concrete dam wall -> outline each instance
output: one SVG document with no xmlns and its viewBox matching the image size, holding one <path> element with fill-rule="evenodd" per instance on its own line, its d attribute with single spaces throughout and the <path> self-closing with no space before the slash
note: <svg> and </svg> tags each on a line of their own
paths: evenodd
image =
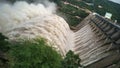
<svg viewBox="0 0 120 68">
<path fill-rule="evenodd" d="M 42 37 L 46 39 L 46 43 L 50 44 L 60 53 L 64 56 L 68 51 L 68 50 L 72 50 L 77 54 L 79 54 L 79 56 L 82 60 L 81 64 L 82 64 L 88 68 L 98 68 L 111 67 L 115 68 L 119 67 L 113 63 L 118 63 L 120 60 L 120 27 L 106 20 L 102 17 L 99 15 L 95 14 L 91 14 L 87 17 L 75 28 L 79 29 L 75 31 L 75 32 L 70 29 L 69 26 L 64 19 L 54 13 L 54 12 L 48 10 L 52 7 L 45 7 L 45 6 L 41 4 L 36 5 L 30 4 L 25 3 L 27 2 L 18 2 L 18 3 L 13 5 L 5 4 L 0 7 L 1 11 L 0 12 L 0 32 L 1 32 L 6 36 L 10 38 L 10 40 L 27 39 L 35 38 L 38 37 Z M 20 7 L 22 5 L 25 7 Z M 33 9 L 34 7 L 34 11 Z M 9 13 L 8 11 L 9 9 Z"/>
<path fill-rule="evenodd" d="M 82 60 L 82 64 L 86 66 L 86 68 L 111 68 L 109 67 L 114 68 L 118 68 L 120 67 L 114 64 L 115 62 L 120 62 L 120 50 L 119 52 L 120 48 L 120 27 L 104 19 L 102 16 L 98 15 L 90 14 L 92 15 L 90 15 L 82 22 L 77 26 L 80 29 L 76 32 L 75 33 L 75 42 L 74 51 L 75 53 L 80 55 L 80 57 Z"/>
</svg>

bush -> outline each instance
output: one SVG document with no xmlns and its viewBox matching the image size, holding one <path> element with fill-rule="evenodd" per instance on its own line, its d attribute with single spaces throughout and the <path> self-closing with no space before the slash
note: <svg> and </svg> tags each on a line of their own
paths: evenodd
<svg viewBox="0 0 120 68">
<path fill-rule="evenodd" d="M 7 60 L 8 62 L 7 58 L 6 53 L 9 49 L 8 43 L 9 44 L 7 40 L 8 38 L 3 35 L 0 33 L 0 68 L 6 68 L 7 66 Z"/>
<path fill-rule="evenodd" d="M 9 47 L 6 45 L 8 45 L 8 41 L 6 40 L 9 39 L 0 33 L 0 51 L 6 52 L 7 50 L 8 52 Z"/>
<path fill-rule="evenodd" d="M 37 39 L 32 41 L 30 40 L 24 41 L 19 43 L 13 44 L 10 45 L 10 49 L 8 53 L 8 55 L 10 58 L 9 57 L 9 62 L 10 68 L 60 68 L 61 64 L 61 62 L 62 58 L 61 58 L 60 54 L 59 54 L 51 47 L 46 44 L 44 39 Z"/>
<path fill-rule="evenodd" d="M 70 26 L 75 26 L 79 24 L 81 20 L 81 19 L 76 18 L 76 17 L 69 14 L 62 14 L 67 17 L 65 18 L 64 18 Z"/>
<path fill-rule="evenodd" d="M 73 51 L 70 50 L 66 55 L 66 56 L 62 62 L 63 67 L 61 68 L 75 68 L 84 67 L 80 64 L 81 58 L 80 60 L 79 55 L 75 55 L 73 52 Z"/>
<path fill-rule="evenodd" d="M 61 13 L 62 11 L 62 15 L 66 16 L 64 18 L 70 26 L 74 26 L 78 25 L 81 21 L 83 19 L 89 14 L 84 11 L 70 5 L 63 5 L 63 6 L 60 10 Z M 76 16 L 80 17 L 81 18 L 77 18 Z"/>
</svg>

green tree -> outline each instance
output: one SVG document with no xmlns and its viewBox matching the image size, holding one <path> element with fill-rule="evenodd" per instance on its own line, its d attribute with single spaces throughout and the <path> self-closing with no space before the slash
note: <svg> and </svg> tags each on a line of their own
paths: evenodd
<svg viewBox="0 0 120 68">
<path fill-rule="evenodd" d="M 20 42 L 13 44 L 10 45 L 10 49 L 8 53 L 9 59 L 9 63 L 10 67 L 8 68 L 60 68 L 61 66 L 61 59 L 62 61 L 61 55 L 56 52 L 51 46 L 47 45 L 44 39 L 36 39 L 38 40 L 34 39 L 36 40 L 28 40 L 21 42 Z"/>
<path fill-rule="evenodd" d="M 9 47 L 7 46 L 8 44 L 7 38 L 8 40 L 8 38 L 1 34 L 3 33 L 0 33 L 0 34 L 0 51 L 6 52 L 7 50 L 8 52 Z"/>
<path fill-rule="evenodd" d="M 80 60 L 79 55 L 76 55 L 73 53 L 74 52 L 70 50 L 66 55 L 66 56 L 62 62 L 62 66 L 64 66 L 61 68 L 75 68 L 82 67 L 81 63 L 80 65 L 81 58 Z"/>
<path fill-rule="evenodd" d="M 8 38 L 3 35 L 0 33 L 0 68 L 7 68 L 6 65 L 7 67 L 7 62 L 8 60 L 6 54 L 6 53 L 9 49 L 8 44 L 9 44 L 7 40 Z"/>
</svg>

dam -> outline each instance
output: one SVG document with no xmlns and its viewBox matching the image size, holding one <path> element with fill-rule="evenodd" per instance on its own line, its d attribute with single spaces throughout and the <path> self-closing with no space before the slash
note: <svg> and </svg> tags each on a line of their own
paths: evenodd
<svg viewBox="0 0 120 68">
<path fill-rule="evenodd" d="M 10 31 L 7 31 L 6 34 L 10 39 L 14 40 L 17 38 L 35 38 L 36 36 L 40 36 L 46 39 L 46 42 L 48 42 L 48 44 L 52 44 L 55 49 L 64 56 L 70 50 L 72 50 L 76 53 L 74 54 L 79 54 L 79 55 L 82 60 L 81 64 L 85 65 L 88 68 L 96 68 L 96 66 L 99 68 L 103 68 L 107 66 L 111 66 L 115 64 L 112 63 L 119 62 L 120 60 L 120 27 L 114 24 L 110 23 L 106 20 L 100 16 L 99 15 L 95 15 L 91 14 L 89 16 L 84 19 L 86 20 L 84 20 L 77 26 L 78 30 L 74 32 L 75 31 L 70 30 L 70 29 L 67 23 L 61 18 L 55 15 L 48 17 L 50 18 L 45 17 L 43 23 L 40 24 L 38 18 L 33 19 L 32 22 L 27 22 L 29 23 L 22 25 L 24 24 L 19 25 L 19 27 L 16 27 Z M 36 23 L 37 22 L 39 23 Z M 27 26 L 29 27 L 26 27 Z"/>
<path fill-rule="evenodd" d="M 97 68 L 95 67 L 100 68 L 119 68 L 118 66 L 113 63 L 117 62 L 116 63 L 120 61 L 120 50 L 119 52 L 120 48 L 120 28 L 119 26 L 112 23 L 108 21 L 101 16 L 97 14 L 89 15 L 84 21 L 80 23 L 77 27 L 80 28 L 76 33 L 75 31 L 75 43 L 76 43 L 74 47 L 74 51 L 75 53 L 80 55 L 80 57 L 82 60 L 82 64 L 86 66 L 88 67 L 86 68 Z"/>
<path fill-rule="evenodd" d="M 23 3 L 17 3 L 15 7 L 7 4 L 2 6 L 3 8 L 0 7 L 1 11 L 0 12 L 0 21 L 2 21 L 0 24 L 0 30 L 5 36 L 9 37 L 10 40 L 15 41 L 21 39 L 29 39 L 39 37 L 45 38 L 46 39 L 46 43 L 51 44 L 51 46 L 63 56 L 70 50 L 74 51 L 76 55 L 77 54 L 78 54 L 82 61 L 81 62 L 82 65 L 86 66 L 86 68 L 119 68 L 118 66 L 120 63 L 120 26 L 117 25 L 107 20 L 103 17 L 97 14 L 92 13 L 87 17 L 77 26 L 76 25 L 77 30 L 75 31 L 71 30 L 69 26 L 65 20 L 61 17 L 55 14 L 51 11 L 52 12 L 47 12 L 49 11 L 49 7 L 45 8 L 42 4 L 38 4 L 37 6 L 32 4 L 26 4 L 25 2 Z M 23 7 L 19 7 L 21 4 L 25 6 Z M 18 13 L 14 13 L 15 10 Z M 32 9 L 34 6 L 35 10 Z M 44 9 L 41 11 L 41 8 Z M 9 10 L 9 12 L 7 11 L 5 10 Z M 37 7 L 42 7 L 40 8 Z"/>
</svg>

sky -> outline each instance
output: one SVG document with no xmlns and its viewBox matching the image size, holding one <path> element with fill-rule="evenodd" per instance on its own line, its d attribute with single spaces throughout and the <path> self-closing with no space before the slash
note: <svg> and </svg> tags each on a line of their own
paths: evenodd
<svg viewBox="0 0 120 68">
<path fill-rule="evenodd" d="M 109 0 L 114 2 L 116 3 L 119 3 L 120 5 L 120 0 Z"/>
</svg>

